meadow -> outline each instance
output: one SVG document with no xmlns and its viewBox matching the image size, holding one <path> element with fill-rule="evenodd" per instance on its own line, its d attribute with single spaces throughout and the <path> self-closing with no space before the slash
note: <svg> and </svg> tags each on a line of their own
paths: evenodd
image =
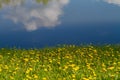
<svg viewBox="0 0 120 80">
<path fill-rule="evenodd" d="M 64 45 L 62 46 L 51 47 L 40 49 L 27 49 L 7 48 L 1 48 L 0 51 L 0 80 L 120 80 L 120 45 L 110 45 L 98 46 L 90 45 L 82 46 L 68 45 Z"/>
</svg>

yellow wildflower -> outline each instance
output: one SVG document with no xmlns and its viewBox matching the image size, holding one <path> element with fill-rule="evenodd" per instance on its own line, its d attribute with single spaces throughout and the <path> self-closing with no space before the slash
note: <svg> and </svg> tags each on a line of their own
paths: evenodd
<svg viewBox="0 0 120 80">
<path fill-rule="evenodd" d="M 106 69 L 112 70 L 115 68 L 112 66 L 110 67 L 109 67 Z"/>
<path fill-rule="evenodd" d="M 97 53 L 97 50 L 93 50 L 94 53 Z"/>
<path fill-rule="evenodd" d="M 112 77 L 112 78 L 116 76 L 112 74 L 112 75 L 109 76 Z"/>
<path fill-rule="evenodd" d="M 72 74 L 72 78 L 75 78 L 77 76 L 74 74 Z"/>
<path fill-rule="evenodd" d="M 19 68 L 20 67 L 16 67 L 15 70 L 18 70 Z"/>
<path fill-rule="evenodd" d="M 28 58 L 24 58 L 24 61 L 27 62 L 30 60 Z"/>
<path fill-rule="evenodd" d="M 53 60 L 49 59 L 49 62 L 52 63 L 52 61 Z"/>
<path fill-rule="evenodd" d="M 14 77 L 12 76 L 10 76 L 10 79 L 14 79 Z"/>
<path fill-rule="evenodd" d="M 0 69 L 0 73 L 2 71 L 1 67 Z"/>
<path fill-rule="evenodd" d="M 72 64 L 68 66 L 74 67 L 75 65 L 76 64 Z"/>
<path fill-rule="evenodd" d="M 25 76 L 29 79 L 32 79 L 32 77 L 28 75 Z"/>
<path fill-rule="evenodd" d="M 77 66 L 73 68 L 75 71 L 79 70 L 79 66 Z"/>
<path fill-rule="evenodd" d="M 28 69 L 31 71 L 34 69 L 30 68 Z"/>
<path fill-rule="evenodd" d="M 35 74 L 33 75 L 36 80 L 37 78 L 39 77 Z"/>
<path fill-rule="evenodd" d="M 4 69 L 9 69 L 7 65 L 6 66 L 5 64 Z"/>
<path fill-rule="evenodd" d="M 45 67 L 44 71 L 48 71 L 47 67 L 46 69 Z"/>
<path fill-rule="evenodd" d="M 87 78 L 83 78 L 83 80 L 90 80 Z"/>
<path fill-rule="evenodd" d="M 103 68 L 102 71 L 105 72 L 107 71 L 106 68 Z"/>
<path fill-rule="evenodd" d="M 56 62 L 59 64 L 60 64 L 60 61 Z"/>
<path fill-rule="evenodd" d="M 102 65 L 102 67 L 105 67 L 106 66 L 103 62 Z"/>
<path fill-rule="evenodd" d="M 44 77 L 43 79 L 42 77 L 42 80 L 46 80 L 48 79 Z"/>
<path fill-rule="evenodd" d="M 65 64 L 64 69 L 67 69 L 69 67 L 66 65 Z"/>
</svg>

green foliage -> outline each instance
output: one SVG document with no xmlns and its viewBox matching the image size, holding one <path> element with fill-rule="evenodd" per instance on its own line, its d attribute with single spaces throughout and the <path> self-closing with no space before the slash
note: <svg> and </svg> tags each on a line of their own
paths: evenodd
<svg viewBox="0 0 120 80">
<path fill-rule="evenodd" d="M 37 3 L 41 3 L 43 1 L 41 0 L 36 0 Z"/>
<path fill-rule="evenodd" d="M 48 2 L 48 0 L 43 0 L 43 4 L 45 4 L 45 6 Z"/>
<path fill-rule="evenodd" d="M 118 45 L 112 46 L 108 45 L 104 46 L 90 46 L 92 45 L 85 46 L 65 45 L 64 46 L 60 46 L 56 47 L 39 49 L 17 49 L 15 48 L 11 49 L 1 48 L 0 51 L 0 80 L 119 80 L 120 78 L 120 46 Z"/>
<path fill-rule="evenodd" d="M 4 4 L 8 5 L 14 1 L 12 0 L 0 0 L 0 8 L 2 8 L 2 4 Z M 47 5 L 50 0 L 36 0 L 36 3 L 44 3 L 42 4 Z M 27 0 L 19 0 L 21 1 L 17 1 L 23 3 Z"/>
<path fill-rule="evenodd" d="M 4 0 L 2 1 L 6 4 L 9 4 L 11 0 Z"/>
<path fill-rule="evenodd" d="M 49 0 L 36 0 L 37 3 L 42 3 L 46 5 L 46 3 L 47 5 Z"/>
</svg>

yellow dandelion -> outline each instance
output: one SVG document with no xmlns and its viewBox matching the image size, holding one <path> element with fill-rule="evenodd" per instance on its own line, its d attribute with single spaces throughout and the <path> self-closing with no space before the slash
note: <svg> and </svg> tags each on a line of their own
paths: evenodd
<svg viewBox="0 0 120 80">
<path fill-rule="evenodd" d="M 108 70 L 106 68 L 102 68 L 102 71 L 105 72 Z"/>
<path fill-rule="evenodd" d="M 37 61 L 35 60 L 31 60 L 31 62 L 35 63 Z"/>
<path fill-rule="evenodd" d="M 22 59 L 26 62 L 28 62 L 30 60 L 27 58 Z"/>
<path fill-rule="evenodd" d="M 120 70 L 120 67 L 117 68 Z"/>
<path fill-rule="evenodd" d="M 0 73 L 2 71 L 1 67 L 0 69 Z"/>
<path fill-rule="evenodd" d="M 20 67 L 16 67 L 15 70 L 18 70 L 19 68 Z"/>
<path fill-rule="evenodd" d="M 37 78 L 39 77 L 35 74 L 33 75 L 36 80 Z"/>
<path fill-rule="evenodd" d="M 10 68 L 6 65 L 5 64 L 4 69 L 8 69 Z"/>
<path fill-rule="evenodd" d="M 44 77 L 43 79 L 42 77 L 42 80 L 46 80 L 48 79 Z"/>
<path fill-rule="evenodd" d="M 30 71 L 31 70 L 26 70 L 26 73 L 29 73 Z"/>
<path fill-rule="evenodd" d="M 64 69 L 64 71 L 68 69 L 68 67 L 69 66 L 65 65 L 63 71 Z"/>
<path fill-rule="evenodd" d="M 60 64 L 60 61 L 56 62 L 59 64 Z"/>
<path fill-rule="evenodd" d="M 103 62 L 102 65 L 102 67 L 105 67 L 106 66 Z"/>
<path fill-rule="evenodd" d="M 94 53 L 97 53 L 97 50 L 93 50 Z"/>
<path fill-rule="evenodd" d="M 14 71 L 13 74 L 16 74 L 16 71 Z"/>
<path fill-rule="evenodd" d="M 113 70 L 115 68 L 112 66 L 107 68 L 109 70 Z"/>
<path fill-rule="evenodd" d="M 32 69 L 34 68 L 29 68 L 30 71 L 34 70 Z"/>
<path fill-rule="evenodd" d="M 91 67 L 89 63 L 86 64 L 88 65 L 86 65 L 88 69 L 91 69 Z"/>
<path fill-rule="evenodd" d="M 79 70 L 79 66 L 77 66 L 72 69 L 75 71 Z"/>
<path fill-rule="evenodd" d="M 118 63 L 114 62 L 113 65 L 116 65 Z"/>
<path fill-rule="evenodd" d="M 120 62 L 117 63 L 120 64 Z"/>
<path fill-rule="evenodd" d="M 52 61 L 53 60 L 49 59 L 49 62 L 52 63 Z"/>
<path fill-rule="evenodd" d="M 112 78 L 116 76 L 112 74 L 112 75 L 109 76 L 112 77 Z"/>
<path fill-rule="evenodd" d="M 32 77 L 28 75 L 25 76 L 29 79 L 32 79 Z"/>
<path fill-rule="evenodd" d="M 72 78 L 75 78 L 77 76 L 74 74 L 72 74 Z"/>
<path fill-rule="evenodd" d="M 93 57 L 90 53 L 89 56 L 90 58 L 94 58 Z"/>
<path fill-rule="evenodd" d="M 87 78 L 83 78 L 83 80 L 90 80 Z"/>
<path fill-rule="evenodd" d="M 95 72 L 93 70 L 93 76 L 96 77 L 97 76 Z"/>
<path fill-rule="evenodd" d="M 63 80 L 66 80 L 66 78 L 63 78 Z"/>
<path fill-rule="evenodd" d="M 68 62 L 72 63 L 74 61 L 71 60 Z"/>
<path fill-rule="evenodd" d="M 46 69 L 45 67 L 44 71 L 48 71 L 47 67 Z"/>
<path fill-rule="evenodd" d="M 92 80 L 93 78 L 90 74 L 89 80 Z"/>
<path fill-rule="evenodd" d="M 59 67 L 59 70 L 63 69 L 61 68 L 63 67 Z"/>
<path fill-rule="evenodd" d="M 14 77 L 12 76 L 10 76 L 10 79 L 14 79 Z"/>
<path fill-rule="evenodd" d="M 76 66 L 74 65 L 76 64 L 72 64 L 68 66 L 73 67 Z"/>
</svg>

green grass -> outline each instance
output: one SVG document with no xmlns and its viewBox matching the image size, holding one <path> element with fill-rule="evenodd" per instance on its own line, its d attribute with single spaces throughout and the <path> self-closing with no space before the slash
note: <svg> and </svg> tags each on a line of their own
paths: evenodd
<svg viewBox="0 0 120 80">
<path fill-rule="evenodd" d="M 39 49 L 20 49 L 12 48 L 14 49 L 1 48 L 0 51 L 0 80 L 120 80 L 120 47 L 119 45 L 115 45 L 109 46 L 111 45 L 101 46 L 90 46 L 92 45 L 84 46 L 67 45 L 65 46 L 55 47 Z"/>
</svg>

